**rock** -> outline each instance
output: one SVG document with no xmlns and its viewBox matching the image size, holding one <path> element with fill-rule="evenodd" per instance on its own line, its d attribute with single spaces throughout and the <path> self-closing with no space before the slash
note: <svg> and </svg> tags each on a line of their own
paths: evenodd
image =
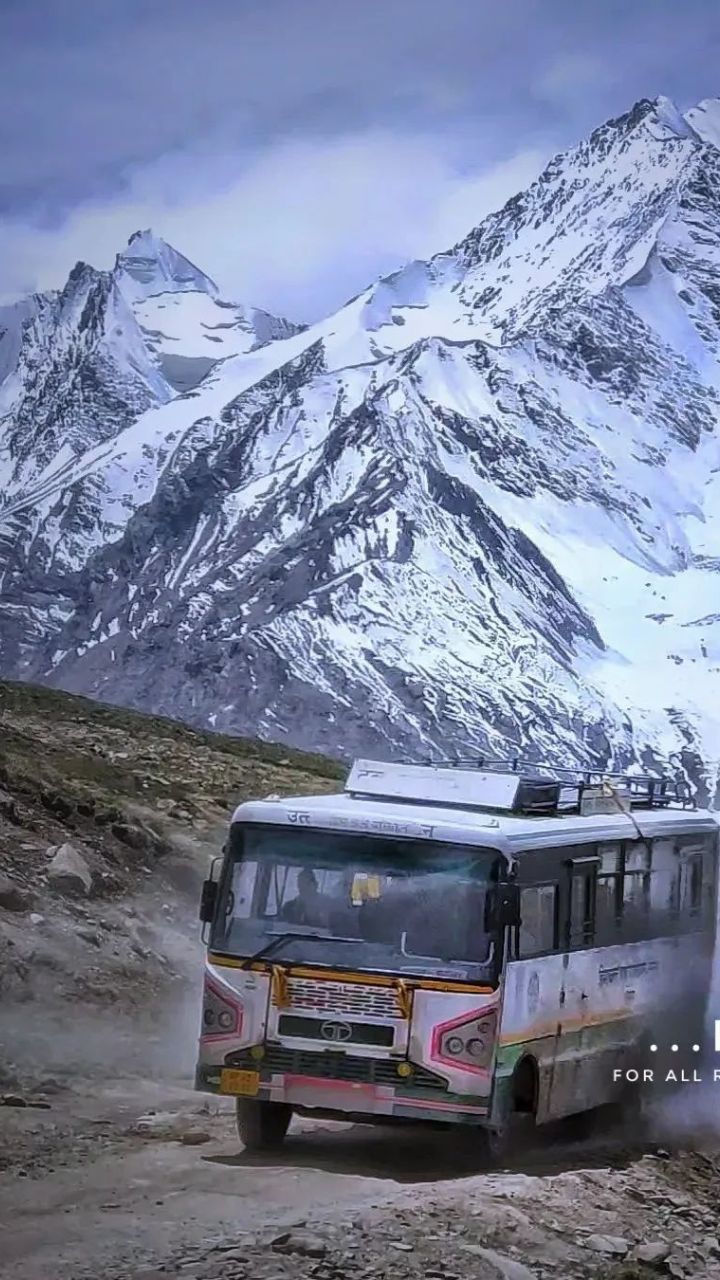
<svg viewBox="0 0 720 1280">
<path fill-rule="evenodd" d="M 472 1251 L 475 1256 L 482 1259 L 490 1264 L 495 1274 L 503 1280 L 535 1280 L 535 1273 L 523 1264 L 493 1249 L 479 1246 L 473 1246 Z"/>
<path fill-rule="evenodd" d="M 20 913 L 29 909 L 33 901 L 32 895 L 18 885 L 8 876 L 0 872 L 0 906 L 9 912 Z"/>
<path fill-rule="evenodd" d="M 29 918 L 32 925 L 36 926 L 43 925 L 45 918 L 43 915 L 36 913 L 31 913 Z"/>
<path fill-rule="evenodd" d="M 24 1108 L 28 1106 L 26 1099 L 19 1095 L 9 1094 L 4 1094 L 0 1099 L 0 1104 L 4 1107 Z"/>
<path fill-rule="evenodd" d="M 599 1234 L 592 1234 L 584 1240 L 585 1247 L 597 1252 L 605 1254 L 624 1257 L 628 1252 L 630 1247 L 629 1243 L 626 1239 L 597 1233 Z"/>
<path fill-rule="evenodd" d="M 60 892 L 65 894 L 89 896 L 92 886 L 92 876 L 89 866 L 85 860 L 72 844 L 64 843 L 53 855 L 47 873 L 50 884 Z"/>
<path fill-rule="evenodd" d="M 323 1258 L 327 1252 L 327 1245 L 321 1238 L 308 1231 L 293 1231 L 283 1233 L 270 1244 L 273 1251 L 285 1254 L 296 1254 L 300 1256 L 312 1258 Z"/>
<path fill-rule="evenodd" d="M 399 1241 L 390 1241 L 390 1247 L 396 1250 L 406 1252 L 413 1252 L 413 1245 L 407 1242 Z"/>
<path fill-rule="evenodd" d="M 206 1131 L 199 1129 L 190 1129 L 183 1132 L 180 1137 L 182 1145 L 193 1146 L 201 1145 L 211 1141 L 211 1135 Z"/>
<path fill-rule="evenodd" d="M 170 811 L 170 816 L 181 821 L 190 822 L 193 820 L 193 814 L 186 807 L 175 805 Z"/>
<path fill-rule="evenodd" d="M 93 928 L 81 928 L 77 930 L 77 937 L 99 948 L 101 945 L 101 940 L 99 935 Z"/>
<path fill-rule="evenodd" d="M 141 827 L 127 823 L 114 823 L 111 828 L 113 834 L 116 838 L 127 846 L 136 850 L 145 850 L 148 844 L 148 840 L 146 834 Z"/>
<path fill-rule="evenodd" d="M 670 1246 L 666 1242 L 660 1241 L 648 1241 L 637 1246 L 632 1255 L 633 1259 L 651 1266 L 660 1266 L 666 1259 L 670 1252 Z"/>
<path fill-rule="evenodd" d="M 148 1138 L 164 1140 L 181 1137 L 183 1118 L 176 1113 L 168 1112 L 159 1113 L 149 1112 L 138 1118 L 138 1119 L 128 1132 Z"/>
<path fill-rule="evenodd" d="M 15 800 L 11 795 L 4 790 L 0 788 L 0 814 L 8 821 L 14 825 L 20 825 L 20 819 Z"/>
</svg>

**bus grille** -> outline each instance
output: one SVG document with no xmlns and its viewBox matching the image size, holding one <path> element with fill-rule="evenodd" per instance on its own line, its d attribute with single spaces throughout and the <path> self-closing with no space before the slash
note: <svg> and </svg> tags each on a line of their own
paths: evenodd
<svg viewBox="0 0 720 1280">
<path fill-rule="evenodd" d="M 385 1059 L 377 1060 L 367 1057 L 358 1057 L 343 1053 L 333 1052 L 315 1053 L 311 1051 L 297 1050 L 284 1046 L 270 1044 L 265 1046 L 265 1057 L 259 1062 L 246 1051 L 238 1051 L 227 1056 L 225 1065 L 256 1070 L 260 1067 L 263 1073 L 279 1073 L 391 1086 L 413 1087 L 447 1092 L 447 1081 L 418 1066 L 413 1066 L 413 1075 L 407 1079 L 398 1076 L 395 1062 Z"/>
<path fill-rule="evenodd" d="M 344 1015 L 354 1015 L 397 1020 L 402 1016 L 398 1001 L 398 993 L 396 988 L 334 981 L 309 980 L 290 977 L 287 983 L 290 1007 L 327 1014 Z"/>
</svg>

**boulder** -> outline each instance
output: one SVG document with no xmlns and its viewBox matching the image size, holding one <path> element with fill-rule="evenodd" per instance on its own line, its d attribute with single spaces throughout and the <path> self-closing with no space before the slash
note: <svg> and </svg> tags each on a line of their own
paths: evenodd
<svg viewBox="0 0 720 1280">
<path fill-rule="evenodd" d="M 619 1256 L 625 1256 L 628 1252 L 630 1247 L 629 1243 L 626 1239 L 602 1234 L 592 1234 L 585 1239 L 584 1243 L 586 1247 L 594 1251 L 608 1255 Z"/>
<path fill-rule="evenodd" d="M 20 825 L 20 818 L 14 798 L 7 792 L 0 788 L 0 813 L 6 820 L 14 825 Z"/>
<path fill-rule="evenodd" d="M 276 1252 L 286 1254 L 295 1254 L 303 1257 L 319 1259 L 325 1257 L 327 1250 L 327 1244 L 322 1238 L 309 1231 L 298 1230 L 283 1233 L 272 1241 L 271 1248 Z"/>
<path fill-rule="evenodd" d="M 48 868 L 48 881 L 55 889 L 64 894 L 79 896 L 88 896 L 92 887 L 92 874 L 85 859 L 71 843 L 65 843 L 54 852 Z"/>
<path fill-rule="evenodd" d="M 149 842 L 147 834 L 140 826 L 124 822 L 116 822 L 111 827 L 112 833 L 116 838 L 127 846 L 135 850 L 144 851 L 147 847 Z"/>
<path fill-rule="evenodd" d="M 32 896 L 28 891 L 22 888 L 6 874 L 0 872 L 0 907 L 7 911 L 19 913 L 30 909 L 33 901 Z"/>
<path fill-rule="evenodd" d="M 647 1241 L 637 1246 L 633 1253 L 633 1259 L 643 1263 L 651 1267 L 661 1267 L 669 1255 L 670 1251 L 670 1246 L 667 1242 L 659 1241 Z"/>
<path fill-rule="evenodd" d="M 196 1146 L 205 1144 L 211 1140 L 211 1134 L 204 1130 L 196 1128 L 192 1128 L 183 1131 L 180 1136 L 180 1141 L 183 1145 L 190 1146 Z"/>
</svg>

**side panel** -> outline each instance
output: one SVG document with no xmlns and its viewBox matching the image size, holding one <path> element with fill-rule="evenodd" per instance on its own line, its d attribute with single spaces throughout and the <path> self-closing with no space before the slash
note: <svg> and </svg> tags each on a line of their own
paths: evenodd
<svg viewBox="0 0 720 1280">
<path fill-rule="evenodd" d="M 711 970 L 710 939 L 702 933 L 509 962 L 497 1063 L 498 1089 L 508 1082 L 520 1058 L 529 1054 L 537 1063 L 539 1080 L 538 1122 L 552 1120 L 617 1099 L 621 1086 L 613 1080 L 613 1070 L 627 1066 L 630 1053 L 646 1031 L 664 1048 L 671 1037 L 680 1035 L 673 1011 L 687 1009 L 687 1036 L 694 1036 L 690 1015 L 696 1011 L 698 993 L 708 990 Z"/>
</svg>

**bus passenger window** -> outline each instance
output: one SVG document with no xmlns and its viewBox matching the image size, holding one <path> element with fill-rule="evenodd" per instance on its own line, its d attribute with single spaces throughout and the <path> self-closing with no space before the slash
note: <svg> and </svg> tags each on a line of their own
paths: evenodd
<svg viewBox="0 0 720 1280">
<path fill-rule="evenodd" d="M 643 840 L 625 846 L 623 885 L 623 917 L 630 925 L 639 923 L 646 918 L 650 901 L 650 848 Z"/>
<path fill-rule="evenodd" d="M 594 874 L 577 873 L 572 876 L 571 884 L 569 945 L 572 949 L 592 946 L 594 940 L 595 924 L 595 898 L 596 880 Z"/>
<path fill-rule="evenodd" d="M 596 885 L 596 925 L 599 942 L 607 942 L 615 938 L 619 927 L 622 910 L 622 847 L 620 843 L 598 845 L 599 864 Z"/>
<path fill-rule="evenodd" d="M 674 839 L 657 839 L 652 842 L 652 865 L 649 890 L 651 913 L 658 916 L 668 915 L 675 916 L 679 910 L 679 862 Z"/>
<path fill-rule="evenodd" d="M 553 884 L 526 886 L 522 890 L 521 897 L 520 956 L 525 957 L 544 953 L 557 949 L 557 906 L 558 888 Z"/>
<path fill-rule="evenodd" d="M 700 915 L 702 910 L 703 848 L 696 845 L 681 850 L 680 857 L 680 914 L 684 918 Z"/>
</svg>

